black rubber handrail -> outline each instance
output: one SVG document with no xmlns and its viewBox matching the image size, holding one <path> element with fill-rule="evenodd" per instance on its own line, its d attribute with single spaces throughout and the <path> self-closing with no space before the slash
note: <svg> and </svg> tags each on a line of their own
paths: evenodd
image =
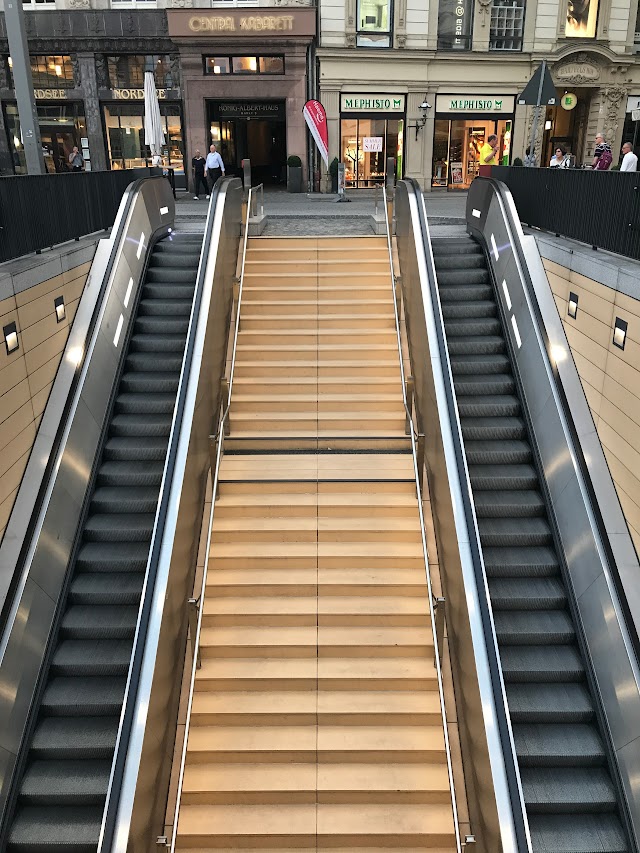
<svg viewBox="0 0 640 853">
<path fill-rule="evenodd" d="M 526 810 L 522 799 L 517 761 L 514 751 L 509 718 L 506 710 L 502 685 L 502 671 L 494 632 L 491 626 L 491 607 L 486 594 L 486 578 L 473 507 L 473 500 L 468 481 L 460 472 L 465 471 L 466 458 L 459 429 L 451 430 L 464 512 L 469 538 L 469 544 L 478 592 L 478 598 L 493 691 L 498 725 L 503 752 L 507 782 L 512 805 L 513 822 L 519 851 L 524 852 L 530 850 L 527 825 Z M 424 213 L 422 191 L 416 179 L 405 178 L 404 182 L 411 188 L 416 200 L 429 287 L 434 308 L 440 305 L 435 269 L 432 264 L 429 232 Z M 450 422 L 458 424 L 457 408 L 449 362 L 449 354 L 440 310 L 434 312 L 434 317 L 440 361 L 446 374 L 443 378 Z"/>
</svg>

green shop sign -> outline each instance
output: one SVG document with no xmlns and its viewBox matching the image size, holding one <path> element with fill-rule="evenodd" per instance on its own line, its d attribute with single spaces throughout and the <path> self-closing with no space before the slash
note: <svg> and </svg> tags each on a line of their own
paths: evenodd
<svg viewBox="0 0 640 853">
<path fill-rule="evenodd" d="M 476 97 L 470 96 L 438 95 L 436 99 L 436 113 L 473 114 L 512 114 L 514 110 L 514 96 L 498 96 L 492 97 L 482 96 Z"/>
<path fill-rule="evenodd" d="M 341 112 L 404 112 L 405 108 L 405 95 L 393 95 L 379 94 L 375 95 L 361 94 L 341 95 Z"/>
</svg>

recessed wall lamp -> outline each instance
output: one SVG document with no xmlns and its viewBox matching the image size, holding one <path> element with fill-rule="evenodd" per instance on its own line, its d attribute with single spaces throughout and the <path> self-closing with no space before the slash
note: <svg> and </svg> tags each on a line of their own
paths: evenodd
<svg viewBox="0 0 640 853">
<path fill-rule="evenodd" d="M 578 303 L 579 299 L 577 294 L 571 292 L 569 293 L 568 310 L 568 316 L 573 319 L 576 319 L 578 307 Z"/>
<path fill-rule="evenodd" d="M 613 344 L 624 351 L 625 346 L 628 323 L 620 318 L 616 317 L 615 321 L 613 339 Z"/>
<path fill-rule="evenodd" d="M 415 125 L 408 125 L 408 128 L 415 128 L 417 141 L 419 133 L 426 125 L 428 111 L 431 109 L 431 106 L 426 99 L 426 94 L 419 108 L 421 112 L 421 118 L 417 121 Z"/>
<path fill-rule="evenodd" d="M 59 296 L 54 299 L 54 306 L 56 317 L 58 323 L 64 320 L 66 316 L 66 311 L 63 296 Z"/>
<path fill-rule="evenodd" d="M 3 327 L 3 333 L 5 340 L 7 354 L 11 354 L 19 348 L 19 344 L 17 332 L 17 328 L 15 323 L 11 323 Z"/>
</svg>

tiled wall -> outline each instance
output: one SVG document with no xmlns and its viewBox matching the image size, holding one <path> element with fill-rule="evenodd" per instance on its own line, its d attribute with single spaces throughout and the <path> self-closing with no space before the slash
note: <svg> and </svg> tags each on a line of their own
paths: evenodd
<svg viewBox="0 0 640 853">
<path fill-rule="evenodd" d="M 548 277 L 603 448 L 636 549 L 640 554 L 640 300 L 634 298 L 550 260 L 542 258 Z M 612 344 L 614 326 L 617 317 L 629 323 L 624 351 Z M 569 291 L 578 295 L 578 310 L 575 320 L 567 315 Z"/>
<path fill-rule="evenodd" d="M 53 382 L 90 266 L 90 260 L 64 271 L 66 264 L 60 263 L 60 273 L 0 300 L 0 541 L 3 535 Z M 19 348 L 8 355 L 3 328 L 14 321 L 17 327 Z M 64 296 L 66 317 L 58 323 L 54 307 L 54 298 Z M 42 267 L 46 273 L 51 271 L 51 264 Z"/>
</svg>

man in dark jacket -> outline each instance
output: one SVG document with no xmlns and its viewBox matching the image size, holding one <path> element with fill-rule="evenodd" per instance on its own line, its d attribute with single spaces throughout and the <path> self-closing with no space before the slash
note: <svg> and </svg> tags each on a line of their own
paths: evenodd
<svg viewBox="0 0 640 853">
<path fill-rule="evenodd" d="M 208 186 L 205 177 L 205 159 L 199 150 L 195 150 L 195 155 L 192 160 L 193 181 L 194 193 L 194 200 L 199 200 L 199 189 L 201 185 L 204 189 L 206 197 L 208 194 Z"/>
</svg>

